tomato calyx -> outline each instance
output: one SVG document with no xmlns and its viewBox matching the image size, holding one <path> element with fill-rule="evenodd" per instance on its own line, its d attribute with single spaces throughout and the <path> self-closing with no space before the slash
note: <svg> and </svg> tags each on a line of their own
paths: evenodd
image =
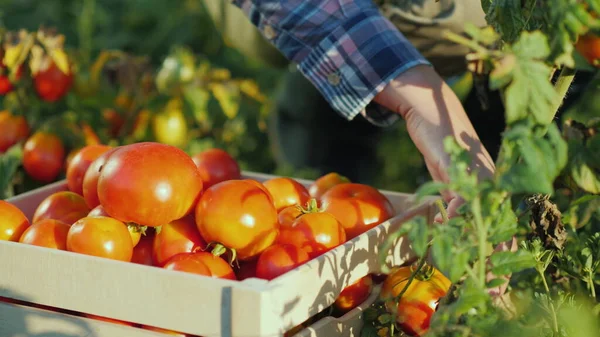
<svg viewBox="0 0 600 337">
<path fill-rule="evenodd" d="M 296 206 L 302 215 L 310 213 L 317 213 L 325 211 L 323 210 L 325 209 L 318 207 L 318 203 L 316 198 L 311 198 L 306 204 L 306 206 L 304 207 L 298 204 Z"/>
<path fill-rule="evenodd" d="M 140 233 L 140 234 L 145 236 L 148 228 L 148 226 L 139 225 L 139 224 L 131 222 L 126 223 L 126 225 L 130 232 Z"/>
<path fill-rule="evenodd" d="M 239 262 L 237 258 L 237 253 L 235 249 L 226 247 L 226 246 L 218 242 L 208 242 L 204 251 L 210 250 L 210 253 L 216 257 L 222 257 L 227 254 L 228 256 L 226 260 L 230 266 L 233 266 L 234 261 L 239 269 Z"/>
</svg>

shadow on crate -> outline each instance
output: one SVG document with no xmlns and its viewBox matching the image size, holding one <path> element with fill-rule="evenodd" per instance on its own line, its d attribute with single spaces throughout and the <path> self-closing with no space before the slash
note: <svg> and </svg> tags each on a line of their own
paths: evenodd
<svg viewBox="0 0 600 337">
<path fill-rule="evenodd" d="M 21 336 L 34 337 L 96 337 L 95 332 L 89 327 L 87 323 L 77 317 L 75 313 L 62 310 L 55 308 L 33 304 L 31 300 L 22 295 L 5 288 L 0 288 L 0 322 L 0 336 L 5 337 Z"/>
</svg>

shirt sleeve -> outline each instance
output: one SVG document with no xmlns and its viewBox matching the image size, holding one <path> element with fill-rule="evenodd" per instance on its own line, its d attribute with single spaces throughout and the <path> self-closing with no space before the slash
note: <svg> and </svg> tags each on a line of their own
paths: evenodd
<svg viewBox="0 0 600 337">
<path fill-rule="evenodd" d="M 233 0 L 234 4 L 239 7 L 268 40 L 290 60 L 298 64 L 299 70 L 317 89 L 329 103 L 333 109 L 349 121 L 361 113 L 371 122 L 378 125 L 389 125 L 400 117 L 396 114 L 371 101 L 389 82 L 403 72 L 417 65 L 431 65 L 389 20 L 383 17 L 371 0 Z"/>
</svg>

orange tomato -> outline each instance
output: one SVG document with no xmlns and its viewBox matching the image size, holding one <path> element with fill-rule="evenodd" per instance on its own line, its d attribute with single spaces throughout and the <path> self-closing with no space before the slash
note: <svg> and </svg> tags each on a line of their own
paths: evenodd
<svg viewBox="0 0 600 337">
<path fill-rule="evenodd" d="M 127 224 L 127 227 L 130 233 L 132 240 L 133 246 L 136 247 L 140 240 L 142 235 L 142 231 L 140 226 L 133 224 Z M 98 205 L 98 206 L 91 210 L 87 215 L 88 216 L 101 216 L 110 217 L 110 215 L 106 212 L 102 206 L 103 205 Z"/>
<path fill-rule="evenodd" d="M 105 165 L 106 161 L 111 154 L 118 149 L 118 146 L 105 152 L 96 158 L 89 166 L 84 175 L 82 186 L 82 193 L 88 207 L 93 208 L 101 204 L 100 203 L 97 190 L 98 181 L 100 174 L 101 168 Z"/>
<path fill-rule="evenodd" d="M 29 135 L 30 129 L 26 119 L 22 116 L 13 116 L 10 112 L 5 110 L 0 112 L 0 153 L 3 153 L 14 145 L 26 139 Z"/>
<path fill-rule="evenodd" d="M 77 152 L 69 162 L 67 168 L 67 172 L 66 177 L 69 190 L 83 196 L 83 180 L 86 172 L 94 160 L 96 160 L 99 156 L 113 148 L 111 146 L 103 145 L 88 145 Z"/>
<path fill-rule="evenodd" d="M 23 153 L 23 166 L 28 175 L 39 182 L 47 183 L 54 181 L 62 171 L 65 158 L 65 148 L 61 139 L 57 135 L 42 131 L 36 131 L 25 143 Z"/>
<path fill-rule="evenodd" d="M 66 243 L 67 235 L 69 231 L 70 225 L 59 220 L 49 219 L 44 219 L 34 223 L 25 230 L 20 238 L 19 242 L 32 245 L 61 250 L 66 250 Z"/>
<path fill-rule="evenodd" d="M 213 276 L 209 268 L 196 254 L 192 253 L 181 253 L 172 257 L 167 261 L 163 267 L 164 269 L 184 272 L 207 276 Z"/>
<path fill-rule="evenodd" d="M 199 252 L 190 253 L 195 255 L 194 258 L 200 261 L 206 265 L 209 269 L 213 277 L 233 280 L 237 280 L 236 276 L 233 269 L 229 263 L 222 258 L 214 255 L 208 252 L 197 251 Z"/>
<path fill-rule="evenodd" d="M 186 253 L 198 251 L 205 248 L 206 244 L 199 232 L 194 218 L 191 214 L 187 216 L 171 222 L 162 226 L 160 230 L 156 234 L 153 242 L 152 253 L 154 264 L 158 266 L 162 266 L 172 257 L 180 253 Z"/>
<path fill-rule="evenodd" d="M 256 277 L 262 279 L 271 280 L 305 263 L 310 259 L 307 252 L 300 248 L 290 244 L 275 244 L 268 248 L 259 256 L 256 267 Z"/>
<path fill-rule="evenodd" d="M 332 214 L 341 223 L 345 230 L 349 240 L 361 234 L 387 220 L 394 216 L 394 209 L 391 203 L 386 196 L 373 187 L 364 184 L 352 183 L 345 183 L 332 186 L 321 198 L 322 206 L 325 211 Z"/>
<path fill-rule="evenodd" d="M 67 250 L 78 253 L 122 261 L 131 261 L 133 250 L 133 246 L 130 234 L 126 226 L 123 222 L 109 217 L 95 216 L 88 216 L 79 220 L 72 225 L 67 236 Z"/>
<path fill-rule="evenodd" d="M 339 174 L 335 172 L 331 172 L 320 177 L 313 182 L 309 187 L 309 193 L 312 198 L 320 199 L 322 195 L 332 187 L 339 184 L 346 183 L 350 183 L 350 180 L 346 177 Z"/>
<path fill-rule="evenodd" d="M 205 150 L 192 156 L 192 158 L 198 169 L 202 178 L 204 189 L 208 188 L 220 182 L 233 179 L 241 179 L 241 173 L 240 168 L 236 160 L 227 152 L 221 149 L 215 148 Z"/>
<path fill-rule="evenodd" d="M 340 223 L 333 215 L 323 212 L 314 212 L 305 214 L 296 219 L 291 226 L 281 227 L 277 242 L 283 244 L 291 244 L 306 251 L 310 258 L 314 258 L 342 244 L 346 241 L 346 235 L 344 229 Z"/>
<path fill-rule="evenodd" d="M 214 242 L 222 245 L 237 252 L 237 257 L 241 260 L 251 259 L 259 254 L 273 243 L 277 236 L 279 225 L 277 221 L 277 211 L 266 193 L 254 184 L 241 180 L 229 180 L 214 185 L 205 191 L 196 207 L 196 223 L 202 237 L 209 243 Z"/>
<path fill-rule="evenodd" d="M 153 266 L 154 264 L 152 257 L 152 249 L 155 233 L 153 232 L 147 232 L 146 234 L 141 236 L 138 244 L 134 246 L 131 262 L 144 265 Z"/>
<path fill-rule="evenodd" d="M 76 221 L 88 215 L 90 210 L 82 196 L 73 192 L 67 191 L 60 191 L 52 194 L 47 197 L 39 204 L 34 213 L 32 221 L 34 223 L 44 219 L 50 219 L 59 220 L 69 225 L 73 224 Z"/>
<path fill-rule="evenodd" d="M 21 210 L 14 205 L 4 200 L 0 200 L 0 240 L 9 241 L 18 241 L 23 233 L 30 225 L 30 223 L 28 219 Z"/>
<path fill-rule="evenodd" d="M 304 206 L 310 198 L 308 190 L 301 184 L 292 178 L 284 177 L 276 177 L 263 182 L 263 184 L 271 194 L 276 208 L 278 212 L 286 207 L 296 205 Z"/>
<path fill-rule="evenodd" d="M 303 214 L 301 208 L 297 206 L 288 206 L 278 212 L 278 221 L 281 227 L 282 226 L 291 226 L 292 223 L 299 217 Z"/>
<path fill-rule="evenodd" d="M 373 288 L 373 281 L 370 275 L 366 275 L 357 281 L 343 289 L 333 305 L 336 310 L 341 314 L 346 313 L 357 307 L 361 304 L 367 300 L 371 293 Z"/>
</svg>

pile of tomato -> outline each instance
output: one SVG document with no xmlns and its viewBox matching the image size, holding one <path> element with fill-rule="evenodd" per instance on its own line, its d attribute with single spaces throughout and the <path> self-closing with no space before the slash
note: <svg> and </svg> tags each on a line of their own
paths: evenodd
<svg viewBox="0 0 600 337">
<path fill-rule="evenodd" d="M 46 197 L 37 207 L 32 219 L 28 219 L 17 207 L 5 201 L 0 201 L 0 239 L 116 260 L 231 280 L 241 280 L 252 277 L 271 280 L 327 252 L 394 216 L 394 209 L 387 197 L 371 186 L 352 182 L 336 173 L 324 175 L 307 186 L 290 177 L 276 177 L 263 181 L 244 178 L 237 162 L 231 155 L 221 149 L 209 149 L 191 156 L 177 147 L 155 142 L 141 142 L 121 146 L 89 145 L 81 149 L 68 161 L 66 177 L 68 190 L 56 192 Z M 372 280 L 369 274 L 343 290 L 333 306 L 338 313 L 347 312 L 365 301 L 372 289 Z"/>
</svg>

